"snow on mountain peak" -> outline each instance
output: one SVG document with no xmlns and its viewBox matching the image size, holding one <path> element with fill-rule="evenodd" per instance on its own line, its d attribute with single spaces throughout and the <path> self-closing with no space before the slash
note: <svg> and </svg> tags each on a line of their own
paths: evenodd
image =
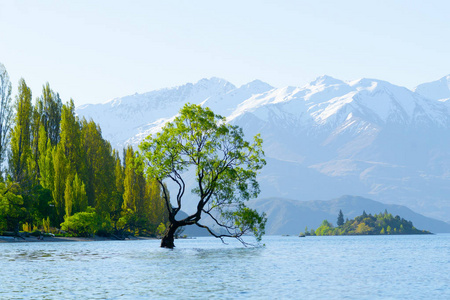
<svg viewBox="0 0 450 300">
<path fill-rule="evenodd" d="M 396 86 L 386 81 L 381 80 L 377 79 L 367 78 L 363 78 L 351 81 L 347 84 L 358 89 L 363 89 L 371 91 L 373 91 L 377 88 L 385 88 L 389 89 L 393 87 L 401 88 L 398 86 Z"/>
<path fill-rule="evenodd" d="M 240 88 L 259 91 L 267 91 L 273 89 L 273 87 L 267 83 L 257 79 L 250 82 L 241 86 Z"/>
<path fill-rule="evenodd" d="M 181 86 L 116 98 L 105 104 L 89 105 L 78 108 L 77 113 L 88 118 L 92 118 L 101 125 L 107 139 L 111 140 L 112 144 L 122 146 L 134 132 L 142 136 L 149 132 L 157 120 L 167 120 L 174 116 L 186 102 L 209 107 L 216 113 L 225 116 L 229 122 L 251 114 L 262 122 L 302 128 L 313 125 L 318 128 L 337 128 L 346 122 L 346 127 L 350 124 L 348 118 L 379 126 L 387 123 L 394 123 L 408 126 L 415 122 L 431 124 L 450 124 L 447 106 L 450 106 L 450 102 L 431 102 L 422 96 L 407 89 L 381 80 L 365 78 L 347 82 L 325 75 L 319 77 L 304 87 L 294 87 L 274 88 L 268 84 L 259 80 L 255 80 L 237 88 L 226 80 L 215 77 L 202 79 L 195 83 L 189 83 Z M 439 85 L 448 87 L 450 75 L 438 81 Z M 355 126 L 360 126 L 352 121 Z M 446 98 L 450 98 L 450 93 Z"/>
<path fill-rule="evenodd" d="M 327 75 L 323 75 L 318 77 L 308 85 L 312 86 L 319 86 L 324 85 L 326 86 L 343 84 L 345 83 L 343 81 L 332 77 Z"/>
<path fill-rule="evenodd" d="M 293 195 L 309 192 L 298 189 L 298 182 L 302 182 L 302 187 L 313 187 L 308 197 L 316 197 L 317 191 L 334 193 L 339 188 L 380 195 L 386 199 L 403 197 L 406 202 L 415 197 L 418 203 L 436 191 L 442 190 L 442 199 L 447 199 L 445 192 L 450 180 L 450 156 L 448 152 L 450 142 L 443 138 L 450 128 L 450 101 L 441 101 L 450 98 L 450 75 L 436 81 L 418 86 L 415 92 L 382 80 L 364 78 L 354 81 L 346 82 L 327 76 L 322 76 L 302 87 L 275 88 L 257 79 L 238 88 L 225 80 L 217 78 L 201 79 L 196 83 L 113 99 L 108 103 L 77 107 L 79 117 L 91 118 L 101 126 L 104 137 L 109 140 L 114 148 L 119 149 L 127 144 L 138 145 L 143 138 L 159 131 L 166 122 L 171 121 L 186 102 L 198 104 L 209 107 L 216 113 L 225 116 L 228 121 L 241 127 L 249 137 L 259 132 L 264 140 L 264 150 L 269 162 L 262 174 L 261 185 L 266 195 L 287 191 Z M 328 165 L 334 174 L 349 174 L 335 180 L 324 172 L 316 172 L 314 166 L 319 164 Z M 323 190 L 324 185 L 331 187 Z"/>
<path fill-rule="evenodd" d="M 417 93 L 427 98 L 434 100 L 442 100 L 450 98 L 450 75 L 447 75 L 438 80 L 418 85 L 414 90 Z"/>
<path fill-rule="evenodd" d="M 235 89 L 236 87 L 225 79 L 214 77 L 210 77 L 212 78 L 204 78 L 199 80 L 194 86 L 200 87 L 208 89 L 213 88 L 217 89 L 218 88 L 223 88 L 228 90 L 231 89 Z"/>
<path fill-rule="evenodd" d="M 259 80 L 255 80 L 251 82 L 246 84 L 245 84 L 238 88 L 231 90 L 224 94 L 216 95 L 209 98 L 202 102 L 202 106 L 210 107 L 214 112 L 224 116 L 228 116 L 232 114 L 235 109 L 246 99 L 252 98 L 252 96 L 262 94 L 266 92 L 274 89 L 272 86 Z"/>
</svg>

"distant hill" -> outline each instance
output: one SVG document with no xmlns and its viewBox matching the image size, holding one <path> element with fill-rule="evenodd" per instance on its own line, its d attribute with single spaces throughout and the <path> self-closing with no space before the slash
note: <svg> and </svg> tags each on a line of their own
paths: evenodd
<svg viewBox="0 0 450 300">
<path fill-rule="evenodd" d="M 343 196 L 336 199 L 325 201 L 320 200 L 306 201 L 302 201 L 279 198 L 269 198 L 253 200 L 249 202 L 248 206 L 262 212 L 267 213 L 268 221 L 266 228 L 266 234 L 271 235 L 278 235 L 285 234 L 296 235 L 304 231 L 305 227 L 312 228 L 318 228 L 324 219 L 335 225 L 340 208 L 346 218 L 354 218 L 361 214 L 364 210 L 369 214 L 377 214 L 386 210 L 393 215 L 397 215 L 408 220 L 412 221 L 415 227 L 437 233 L 450 233 L 450 224 L 421 215 L 404 206 L 390 204 L 386 204 L 362 197 L 352 196 Z"/>
<path fill-rule="evenodd" d="M 182 233 L 181 232 L 181 236 L 185 235 L 191 237 L 210 236 L 209 232 L 206 229 L 198 227 L 199 226 L 193 225 L 189 225 L 191 226 L 185 226 Z M 182 211 L 180 211 L 177 215 L 176 219 L 179 220 L 186 218 L 188 215 L 186 212 Z"/>
</svg>

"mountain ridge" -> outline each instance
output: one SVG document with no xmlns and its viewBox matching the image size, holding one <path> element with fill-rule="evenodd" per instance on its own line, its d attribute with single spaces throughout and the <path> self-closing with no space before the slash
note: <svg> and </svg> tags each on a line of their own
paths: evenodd
<svg viewBox="0 0 450 300">
<path fill-rule="evenodd" d="M 450 181 L 450 142 L 444 138 L 450 128 L 450 101 L 446 102 L 441 99 L 430 99 L 419 93 L 381 80 L 364 78 L 351 81 L 344 81 L 324 75 L 301 87 L 291 87 L 275 88 L 264 82 L 256 80 L 238 87 L 221 78 L 203 79 L 196 83 L 113 99 L 105 104 L 79 107 L 76 111 L 80 117 L 93 118 L 101 127 L 105 138 L 111 141 L 113 147 L 120 149 L 128 144 L 135 146 L 148 135 L 156 133 L 166 122 L 172 120 L 186 102 L 210 107 L 216 113 L 225 116 L 228 122 L 242 127 L 248 138 L 260 132 L 264 142 L 264 149 L 269 163 L 260 175 L 261 197 L 281 196 L 293 198 L 300 193 L 302 200 L 317 198 L 332 198 L 344 194 L 356 194 L 387 203 L 394 203 L 411 206 L 415 210 L 442 220 L 450 220 L 450 204 L 448 200 Z"/>
</svg>

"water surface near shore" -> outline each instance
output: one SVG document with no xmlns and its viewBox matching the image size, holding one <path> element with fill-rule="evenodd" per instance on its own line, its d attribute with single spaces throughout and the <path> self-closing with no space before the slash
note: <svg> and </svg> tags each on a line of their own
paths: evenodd
<svg viewBox="0 0 450 300">
<path fill-rule="evenodd" d="M 226 299 L 246 298 L 279 299 L 450 299 L 450 234 L 432 235 L 388 236 L 289 237 L 267 236 L 262 240 L 266 247 L 246 248 L 231 239 L 229 245 L 223 245 L 219 240 L 212 238 L 201 238 L 175 241 L 177 246 L 175 250 L 160 249 L 158 240 L 45 243 L 0 243 L 0 298 L 11 299 L 187 299 L 209 298 Z"/>
</svg>

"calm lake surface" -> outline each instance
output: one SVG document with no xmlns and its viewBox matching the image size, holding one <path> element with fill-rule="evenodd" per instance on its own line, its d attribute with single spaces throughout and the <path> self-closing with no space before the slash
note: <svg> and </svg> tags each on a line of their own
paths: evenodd
<svg viewBox="0 0 450 300">
<path fill-rule="evenodd" d="M 313 237 L 300 238 L 296 237 L 267 236 L 263 239 L 264 247 L 245 248 L 233 240 L 227 246 L 213 238 L 201 238 L 186 240 L 176 240 L 176 250 L 160 249 L 158 240 L 133 241 L 77 242 L 51 243 L 0 243 L 0 299 L 203 299 L 226 299 L 247 298 L 270 299 L 450 299 L 450 234 L 405 236 Z"/>
</svg>

